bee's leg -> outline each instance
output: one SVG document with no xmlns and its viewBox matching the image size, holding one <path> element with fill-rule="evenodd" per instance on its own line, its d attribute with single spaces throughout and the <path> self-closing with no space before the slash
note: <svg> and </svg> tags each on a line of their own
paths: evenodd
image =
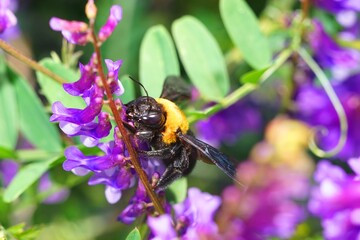
<svg viewBox="0 0 360 240">
<path fill-rule="evenodd" d="M 133 134 L 137 133 L 136 132 L 136 130 L 133 126 L 126 122 L 123 122 L 124 127 L 130 132 Z"/>
<path fill-rule="evenodd" d="M 149 131 L 143 130 L 145 131 L 139 131 L 135 133 L 137 134 L 135 134 L 139 139 L 144 140 L 150 140 L 154 137 L 154 133 L 153 131 Z"/>
<path fill-rule="evenodd" d="M 155 186 L 155 189 L 159 190 L 163 190 L 165 189 L 173 182 L 177 179 L 183 176 L 183 174 L 180 169 L 174 168 L 174 166 L 173 165 L 169 165 L 166 169 L 163 174 L 160 178 Z"/>
<path fill-rule="evenodd" d="M 138 150 L 139 155 L 141 156 L 158 157 L 164 158 L 168 158 L 176 154 L 181 147 L 182 146 L 177 144 L 167 148 L 165 148 L 156 150 L 152 150 L 148 151 Z"/>
<path fill-rule="evenodd" d="M 194 166 L 196 161 L 196 159 L 193 160 L 195 161 L 190 161 L 189 156 L 192 153 L 187 151 L 191 149 L 183 148 L 182 148 L 180 152 L 173 156 L 173 161 L 172 163 L 168 165 L 165 171 L 158 181 L 156 187 L 158 189 L 164 189 L 177 179 L 182 177 L 190 172 Z"/>
</svg>

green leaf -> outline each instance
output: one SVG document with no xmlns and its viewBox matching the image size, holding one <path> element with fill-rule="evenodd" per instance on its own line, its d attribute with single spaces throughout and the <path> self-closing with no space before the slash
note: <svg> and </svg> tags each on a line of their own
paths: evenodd
<svg viewBox="0 0 360 240">
<path fill-rule="evenodd" d="M 258 70 L 254 70 L 249 72 L 245 74 L 241 77 L 241 82 L 245 84 L 245 83 L 249 83 L 252 84 L 257 85 L 261 82 L 261 78 L 264 73 L 265 72 L 270 68 L 263 68 L 265 69 Z"/>
<path fill-rule="evenodd" d="M 19 224 L 12 226 L 6 229 L 6 232 L 7 230 L 10 234 L 14 235 L 18 235 L 21 234 L 24 230 L 26 224 L 24 223 L 19 223 Z"/>
<path fill-rule="evenodd" d="M 210 100 L 220 100 L 229 92 L 229 79 L 223 55 L 217 43 L 214 38 L 204 25 L 200 21 L 193 17 L 189 16 L 185 16 L 175 21 L 171 28 L 180 57 L 186 71 L 190 79 L 199 90 L 202 96 Z"/>
<path fill-rule="evenodd" d="M 345 40 L 340 39 L 336 39 L 336 40 L 340 45 L 344 47 L 351 48 L 358 50 L 360 50 L 360 40 L 345 41 Z"/>
<path fill-rule="evenodd" d="M 57 131 L 54 125 L 49 122 L 49 117 L 46 113 L 41 102 L 34 92 L 29 84 L 21 77 L 9 69 L 11 77 L 14 81 L 16 92 L 16 96 L 18 104 L 19 111 L 20 125 L 20 129 L 26 138 L 28 140 L 35 146 L 39 148 L 50 152 L 54 152 L 61 151 L 62 147 L 59 133 Z"/>
<path fill-rule="evenodd" d="M 171 204 L 175 204 L 184 201 L 187 195 L 187 189 L 188 185 L 187 182 L 187 178 L 181 178 L 177 180 L 170 185 L 166 193 L 166 196 L 168 200 Z"/>
<path fill-rule="evenodd" d="M 10 149 L 14 149 L 16 145 L 17 141 L 18 132 L 19 128 L 17 103 L 13 83 L 9 78 L 6 65 L 2 58 L 0 58 L 0 112 L 2 116 L 0 119 L 0 146 L 2 146 Z"/>
<path fill-rule="evenodd" d="M 17 159 L 17 155 L 13 150 L 5 148 L 0 146 L 0 159 L 9 158 L 13 159 Z"/>
<path fill-rule="evenodd" d="M 141 45 L 140 52 L 140 79 L 143 84 L 147 90 L 150 96 L 155 97 L 159 97 L 161 93 L 163 83 L 166 77 L 171 75 L 180 76 L 180 69 L 174 45 L 170 35 L 163 25 L 158 25 L 157 26 L 151 27 L 146 33 Z"/>
<path fill-rule="evenodd" d="M 46 75 L 40 72 L 36 72 L 37 79 L 41 87 L 41 91 L 45 96 L 51 105 L 57 101 L 61 101 L 66 107 L 73 108 L 78 108 L 80 109 L 85 107 L 85 104 L 82 98 L 69 95 L 63 88 L 62 85 Z M 49 58 L 41 60 L 40 64 L 56 74 L 67 80 L 70 82 L 78 81 L 79 77 L 79 73 L 59 63 L 55 62 Z"/>
<path fill-rule="evenodd" d="M 126 238 L 126 240 L 141 240 L 141 236 L 139 231 L 138 228 L 134 228 L 128 235 Z"/>
<path fill-rule="evenodd" d="M 27 189 L 45 173 L 50 167 L 55 162 L 59 161 L 59 157 L 54 157 L 48 160 L 39 162 L 31 163 L 25 166 L 20 169 L 4 192 L 3 198 L 4 202 L 11 202 L 15 200 Z"/>
<path fill-rule="evenodd" d="M 29 228 L 25 229 L 26 224 L 25 223 L 21 223 L 6 229 L 7 235 L 10 235 L 10 239 L 29 240 L 36 239 L 40 232 L 42 230 L 40 226 L 33 226 Z M 1 238 L 1 234 L 0 236 Z"/>
<path fill-rule="evenodd" d="M 255 69 L 261 69 L 270 65 L 272 54 L 267 41 L 263 34 L 261 32 L 256 16 L 247 4 L 245 0 L 220 0 L 220 13 L 225 26 L 232 40 L 242 53 L 246 62 Z"/>
</svg>

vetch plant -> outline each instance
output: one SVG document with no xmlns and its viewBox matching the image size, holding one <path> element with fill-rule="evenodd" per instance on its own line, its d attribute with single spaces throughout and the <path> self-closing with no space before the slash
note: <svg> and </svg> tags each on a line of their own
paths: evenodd
<svg viewBox="0 0 360 240">
<path fill-rule="evenodd" d="M 69 4 L 64 12 L 52 13 L 63 4 L 54 4 L 30 7 L 13 1 L 0 2 L 0 46 L 3 51 L 0 61 L 0 222 L 0 239 L 48 239 L 53 236 L 62 239 L 261 239 L 265 238 L 298 239 L 353 239 L 359 236 L 357 199 L 359 154 L 358 150 L 360 109 L 359 66 L 359 5 L 353 1 L 301 1 L 299 5 L 292 1 L 259 3 L 240 0 L 220 0 L 218 6 L 200 6 L 193 2 L 184 4 L 193 17 L 171 9 L 174 3 L 167 3 L 165 12 L 163 3 L 122 2 L 121 6 L 102 1 L 88 0 L 85 9 L 85 21 Z M 36 46 L 47 47 L 46 40 L 54 41 L 60 34 L 51 35 L 44 29 L 32 29 L 15 36 L 12 31 L 32 25 L 42 8 L 52 12 L 46 20 L 49 29 L 61 33 L 64 40 L 60 56 L 53 52 L 45 59 L 36 62 L 22 53 L 23 46 L 14 41 L 16 36 L 23 40 L 35 33 L 34 38 L 24 44 L 35 53 L 34 58 L 45 55 Z M 11 55 L 36 71 L 36 83 L 31 75 L 17 73 L 22 70 L 6 55 Z M 225 179 L 219 169 L 210 165 L 195 164 L 197 160 L 216 165 L 231 177 Z M 85 53 L 75 52 L 75 46 Z"/>
</svg>

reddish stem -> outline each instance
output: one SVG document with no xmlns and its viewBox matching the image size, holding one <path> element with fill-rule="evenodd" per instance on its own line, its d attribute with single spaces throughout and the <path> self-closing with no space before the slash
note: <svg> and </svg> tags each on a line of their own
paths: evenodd
<svg viewBox="0 0 360 240">
<path fill-rule="evenodd" d="M 105 89 L 106 96 L 113 115 L 118 128 L 121 134 L 125 144 L 130 156 L 130 159 L 134 168 L 146 190 L 146 191 L 154 205 L 156 211 L 160 214 L 164 214 L 164 209 L 158 197 L 149 183 L 148 178 L 146 174 L 142 168 L 139 161 L 137 153 L 133 147 L 129 136 L 123 124 L 120 114 L 120 110 L 116 106 L 110 88 L 108 84 L 103 70 L 101 54 L 96 34 L 94 28 L 94 24 L 90 21 L 90 26 L 91 28 L 94 48 L 97 59 L 97 65 L 100 78 Z"/>
<path fill-rule="evenodd" d="M 309 12 L 310 7 L 312 3 L 311 4 L 312 0 L 302 0 L 301 3 L 301 9 L 302 14 L 301 17 L 303 22 L 306 18 L 308 18 Z"/>
</svg>

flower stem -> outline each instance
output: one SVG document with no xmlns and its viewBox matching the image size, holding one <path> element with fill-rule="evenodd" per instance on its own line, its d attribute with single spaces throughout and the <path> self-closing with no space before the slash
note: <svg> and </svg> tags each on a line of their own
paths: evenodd
<svg viewBox="0 0 360 240">
<path fill-rule="evenodd" d="M 311 0 L 302 0 L 301 3 L 301 16 L 302 20 L 300 21 L 304 21 L 307 17 L 308 18 L 310 6 L 311 6 Z"/>
<path fill-rule="evenodd" d="M 55 80 L 57 82 L 61 84 L 66 83 L 67 81 L 58 75 L 54 73 L 46 68 L 42 66 L 33 60 L 27 57 L 18 51 L 10 45 L 4 41 L 0 39 L 0 48 L 1 48 L 7 53 L 22 62 L 26 64 L 35 70 L 40 72 Z"/>
<path fill-rule="evenodd" d="M 102 83 L 104 87 L 107 98 L 112 113 L 115 119 L 116 124 L 123 138 L 125 144 L 130 156 L 132 164 L 134 168 L 146 190 L 146 191 L 154 205 L 156 211 L 160 214 L 164 214 L 164 209 L 162 205 L 160 200 L 149 183 L 148 177 L 142 168 L 139 161 L 138 155 L 131 143 L 131 141 L 126 129 L 125 128 L 120 115 L 120 110 L 117 108 L 112 95 L 111 90 L 107 82 L 103 69 L 102 62 L 101 53 L 98 42 L 94 27 L 93 21 L 90 21 L 90 25 L 92 33 L 93 43 L 97 61 L 98 72 L 100 76 Z"/>
<path fill-rule="evenodd" d="M 193 123 L 197 121 L 208 117 L 218 112 L 219 111 L 228 107 L 235 103 L 245 96 L 250 93 L 254 90 L 261 84 L 265 82 L 275 71 L 283 65 L 293 52 L 293 48 L 287 48 L 282 51 L 277 57 L 274 61 L 272 65 L 264 71 L 257 82 L 259 84 L 246 83 L 233 92 L 223 99 L 216 104 L 202 111 L 189 112 L 190 116 L 188 119 L 189 123 Z"/>
<path fill-rule="evenodd" d="M 340 122 L 340 129 L 341 133 L 340 138 L 336 146 L 332 149 L 328 151 L 325 151 L 321 149 L 316 145 L 314 135 L 312 138 L 309 145 L 310 149 L 317 155 L 320 157 L 327 157 L 332 156 L 336 154 L 341 151 L 341 150 L 345 144 L 347 137 L 348 128 L 348 124 L 345 112 L 343 107 L 340 101 L 330 83 L 326 75 L 319 66 L 307 52 L 307 51 L 301 48 L 298 49 L 298 53 L 314 73 L 320 82 L 331 101 L 331 102 L 335 109 L 339 118 Z"/>
</svg>

